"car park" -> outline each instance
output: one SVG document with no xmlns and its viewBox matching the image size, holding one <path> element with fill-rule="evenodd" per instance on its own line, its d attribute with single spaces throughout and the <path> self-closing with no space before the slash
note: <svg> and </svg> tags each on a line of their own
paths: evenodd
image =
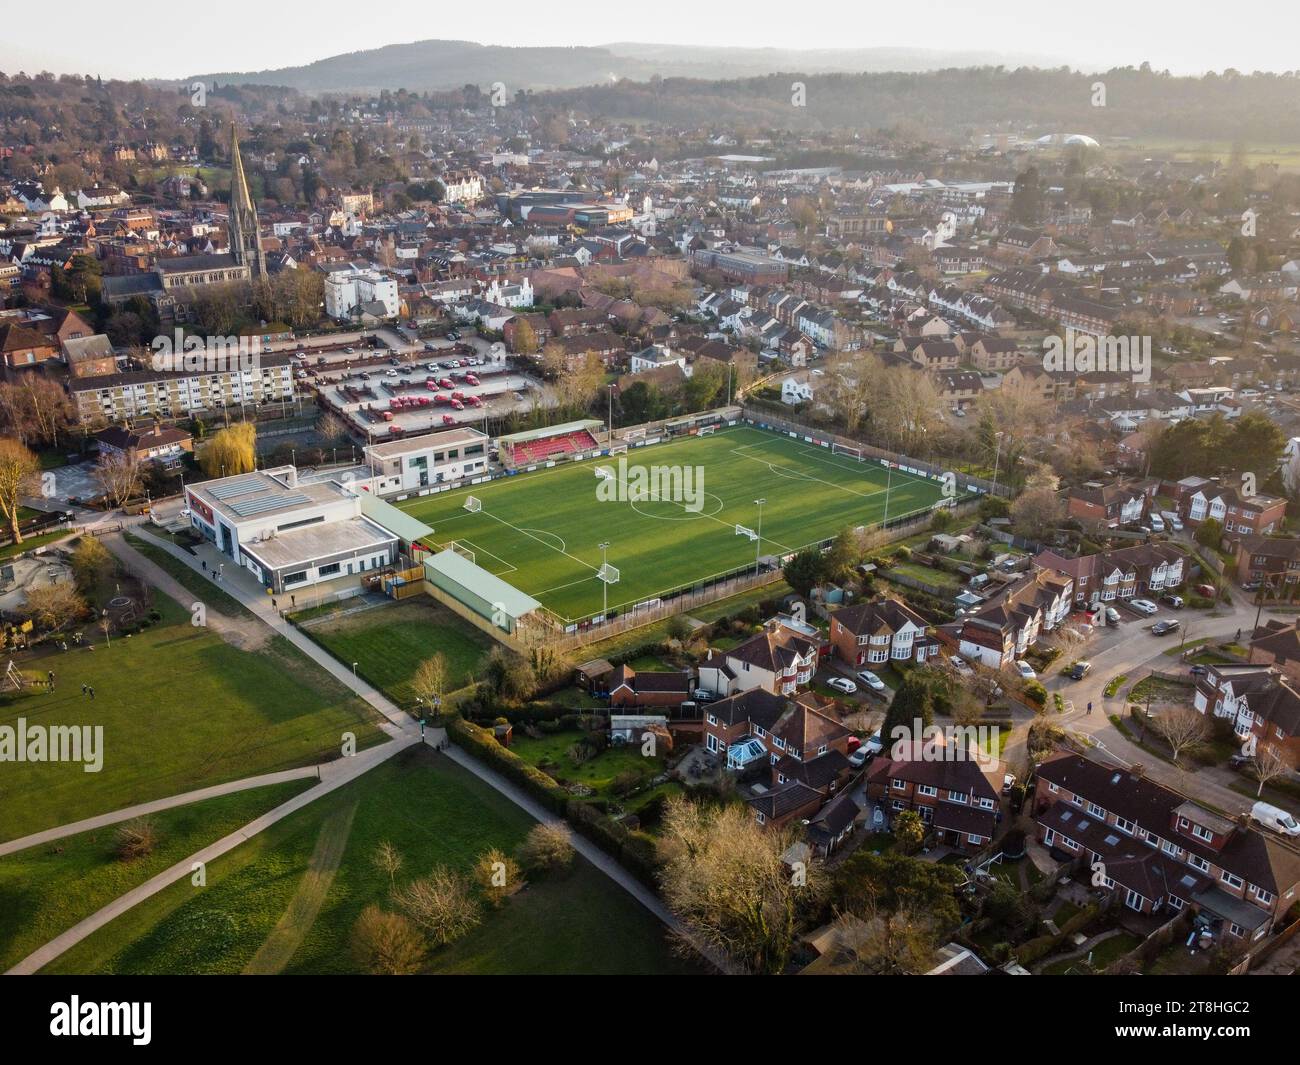
<svg viewBox="0 0 1300 1065">
<path fill-rule="evenodd" d="M 1176 620 L 1160 620 L 1153 626 L 1151 631 L 1154 636 L 1162 636 L 1177 631 L 1181 626 L 1180 622 Z"/>
<path fill-rule="evenodd" d="M 1137 612 L 1147 616 L 1154 615 L 1158 610 L 1157 605 L 1147 599 L 1132 599 L 1129 603 L 1130 608 Z"/>
<path fill-rule="evenodd" d="M 854 694 L 857 690 L 857 685 L 852 681 L 846 678 L 837 676 L 830 678 L 827 682 L 829 687 L 844 694 Z"/>
</svg>

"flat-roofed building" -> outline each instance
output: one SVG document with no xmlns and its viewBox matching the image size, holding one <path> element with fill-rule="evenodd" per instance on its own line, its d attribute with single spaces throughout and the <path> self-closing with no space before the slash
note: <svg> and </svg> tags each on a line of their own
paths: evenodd
<svg viewBox="0 0 1300 1065">
<path fill-rule="evenodd" d="M 488 471 L 489 437 L 480 430 L 469 427 L 459 427 L 441 432 L 407 439 L 381 442 L 365 447 L 365 457 L 372 474 L 369 490 L 380 496 L 400 495 L 483 475 Z"/>
</svg>

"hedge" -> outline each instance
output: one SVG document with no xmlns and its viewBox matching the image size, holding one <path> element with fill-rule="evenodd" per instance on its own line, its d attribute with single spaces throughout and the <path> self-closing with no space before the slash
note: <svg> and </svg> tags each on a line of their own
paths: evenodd
<svg viewBox="0 0 1300 1065">
<path fill-rule="evenodd" d="M 499 743 L 492 731 L 460 718 L 453 718 L 446 727 L 452 739 L 525 790 L 554 813 L 564 816 L 569 800 L 568 794 L 552 778 L 523 760 Z"/>
</svg>

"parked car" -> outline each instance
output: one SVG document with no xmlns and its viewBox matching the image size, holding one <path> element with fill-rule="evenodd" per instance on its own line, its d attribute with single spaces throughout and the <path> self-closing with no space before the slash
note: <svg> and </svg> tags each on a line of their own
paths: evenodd
<svg viewBox="0 0 1300 1065">
<path fill-rule="evenodd" d="M 1153 532 L 1162 533 L 1165 531 L 1165 525 L 1163 519 L 1157 514 L 1153 512 L 1149 515 L 1148 522 L 1150 527 Z"/>
<path fill-rule="evenodd" d="M 1300 835 L 1300 824 L 1292 814 L 1280 808 L 1261 801 L 1254 804 L 1250 814 L 1251 819 L 1264 826 L 1287 836 L 1295 837 Z"/>
<path fill-rule="evenodd" d="M 860 768 L 864 765 L 871 759 L 872 755 L 865 746 L 859 746 L 849 755 L 848 760 L 851 767 L 856 768 Z"/>
<path fill-rule="evenodd" d="M 867 687 L 877 692 L 883 692 L 886 688 L 884 682 L 873 672 L 869 670 L 861 670 L 856 675 L 859 681 L 863 682 Z"/>
<path fill-rule="evenodd" d="M 1118 625 L 1121 620 L 1121 616 L 1118 610 L 1113 607 L 1107 607 L 1105 614 L 1107 623 L 1111 625 Z"/>
<path fill-rule="evenodd" d="M 846 678 L 837 676 L 829 679 L 827 683 L 829 687 L 844 694 L 852 694 L 857 692 L 857 685 L 852 681 Z"/>
<path fill-rule="evenodd" d="M 1005 796 L 1009 795 L 1016 782 L 1016 775 L 1008 773 L 1004 777 L 1001 789 L 1001 794 Z"/>
<path fill-rule="evenodd" d="M 1175 620 L 1161 620 L 1154 625 L 1151 631 L 1154 636 L 1162 636 L 1177 631 L 1181 626 L 1179 621 Z"/>
<path fill-rule="evenodd" d="M 1023 679 L 1032 680 L 1037 678 L 1037 673 L 1029 663 L 1024 660 L 1017 660 L 1015 663 L 1016 670 Z"/>
<path fill-rule="evenodd" d="M 949 663 L 951 667 L 958 675 L 968 677 L 974 675 L 974 671 L 969 664 L 964 661 L 961 657 L 954 655 L 949 658 Z"/>
<path fill-rule="evenodd" d="M 1077 681 L 1082 680 L 1090 671 L 1092 667 L 1090 662 L 1086 661 L 1077 661 L 1070 669 L 1066 675 L 1072 680 Z"/>
<path fill-rule="evenodd" d="M 1202 664 L 1195 664 L 1189 669 L 1189 674 L 1193 676 L 1202 676 L 1208 674 L 1208 667 Z"/>
<path fill-rule="evenodd" d="M 1161 601 L 1176 609 L 1182 609 L 1184 605 L 1184 601 L 1181 596 L 1174 594 L 1167 594 L 1162 597 Z"/>
<path fill-rule="evenodd" d="M 1172 511 L 1162 511 L 1161 516 L 1170 529 L 1176 532 L 1181 532 L 1183 529 L 1183 523 L 1177 513 Z"/>
<path fill-rule="evenodd" d="M 1194 591 L 1200 596 L 1213 599 L 1217 594 L 1214 585 L 1202 583 L 1195 586 Z"/>
<path fill-rule="evenodd" d="M 1130 608 L 1144 615 L 1149 616 L 1154 615 L 1158 610 L 1157 604 L 1145 599 L 1134 599 L 1129 602 Z"/>
<path fill-rule="evenodd" d="M 698 688 L 693 693 L 693 697 L 696 701 L 701 703 L 714 701 L 717 697 L 716 693 L 708 689 Z"/>
<path fill-rule="evenodd" d="M 1236 769 L 1244 768 L 1254 763 L 1253 756 L 1240 753 L 1231 756 L 1229 760 L 1229 767 Z"/>
</svg>

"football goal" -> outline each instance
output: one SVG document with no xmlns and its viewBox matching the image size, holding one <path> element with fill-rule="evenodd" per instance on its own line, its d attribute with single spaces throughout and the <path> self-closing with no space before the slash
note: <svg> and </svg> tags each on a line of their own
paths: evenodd
<svg viewBox="0 0 1300 1065">
<path fill-rule="evenodd" d="M 472 563 L 476 563 L 476 556 L 475 552 L 458 541 L 451 541 L 447 546 L 452 550 L 466 558 Z"/>
<path fill-rule="evenodd" d="M 618 582 L 620 578 L 620 573 L 618 568 L 607 563 L 601 566 L 597 574 L 597 578 L 609 586 Z"/>
<path fill-rule="evenodd" d="M 758 539 L 758 534 L 752 529 L 737 523 L 735 526 L 735 534 L 747 537 L 750 541 L 754 541 Z"/>
<path fill-rule="evenodd" d="M 473 495 L 467 497 L 464 503 L 464 509 L 468 512 L 473 513 L 481 511 L 481 500 Z"/>
<path fill-rule="evenodd" d="M 716 432 L 716 425 L 709 425 L 707 426 L 703 426 L 698 429 L 697 435 L 701 436 L 712 435 Z"/>
<path fill-rule="evenodd" d="M 832 442 L 832 453 L 849 457 L 859 462 L 863 461 L 862 449 L 850 447 Z"/>
</svg>

